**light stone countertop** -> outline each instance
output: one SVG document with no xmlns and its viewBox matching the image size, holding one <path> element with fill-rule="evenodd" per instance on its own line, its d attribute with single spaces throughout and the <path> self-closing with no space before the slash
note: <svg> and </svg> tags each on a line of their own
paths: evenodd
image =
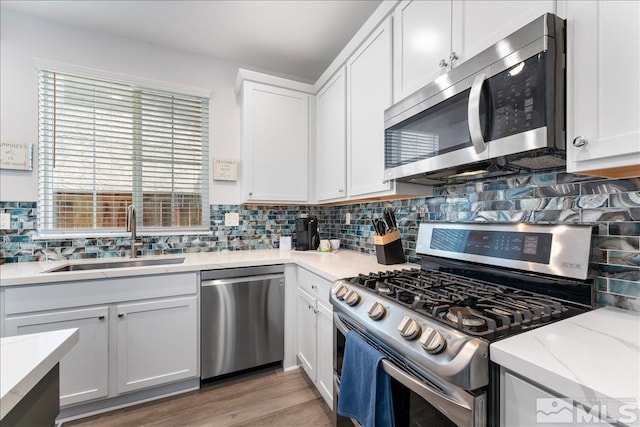
<svg viewBox="0 0 640 427">
<path fill-rule="evenodd" d="M 640 404 L 640 313 L 609 307 L 604 307 L 493 343 L 490 347 L 490 357 L 492 361 L 563 396 L 585 404 L 608 405 L 608 410 L 613 411 L 614 403 L 627 402 L 636 405 Z M 609 413 L 612 417 L 616 418 L 616 413 Z"/>
<path fill-rule="evenodd" d="M 544 386 L 562 396 L 585 400 L 630 399 L 640 403 L 640 314 L 629 311 L 605 307 L 511 337 L 491 344 L 491 360 L 518 374 Z M 284 251 L 276 249 L 220 252 L 144 257 L 138 259 L 170 258 L 186 258 L 183 264 L 177 264 L 54 273 L 42 272 L 68 263 L 85 263 L 123 261 L 128 259 L 123 258 L 90 260 L 11 264 L 0 265 L 0 283 L 2 287 L 30 284 L 133 276 L 288 263 L 296 264 L 331 281 L 364 273 L 397 269 L 419 267 L 414 264 L 380 265 L 375 256 L 347 250 L 339 250 L 331 253 Z"/>
<path fill-rule="evenodd" d="M 31 390 L 62 358 L 79 340 L 79 334 L 78 329 L 67 329 L 56 331 L 8 337 L 0 339 L 0 419 L 4 418 Z"/>
<path fill-rule="evenodd" d="M 69 264 L 79 264 L 126 261 L 130 258 L 107 258 L 70 261 L 56 261 L 8 264 L 0 265 L 0 287 L 35 284 L 48 284 L 57 282 L 98 279 L 157 274 L 185 272 L 238 267 L 294 263 L 315 273 L 331 281 L 363 273 L 420 267 L 415 264 L 404 264 L 386 265 L 378 264 L 376 256 L 348 250 L 341 250 L 325 253 L 314 251 L 301 252 L 293 251 L 281 251 L 277 249 L 251 250 L 142 257 L 136 260 L 151 259 L 184 258 L 184 262 L 180 264 L 173 264 L 79 271 L 49 273 L 45 271 Z"/>
<path fill-rule="evenodd" d="M 112 258 L 84 260 L 7 264 L 0 266 L 0 286 L 4 288 L 37 284 L 43 285 L 61 282 L 185 272 L 198 272 L 202 270 L 278 264 L 296 264 L 317 274 L 331 281 L 364 273 L 398 269 L 420 267 L 414 264 L 381 265 L 377 263 L 377 256 L 346 250 L 340 250 L 328 253 L 312 251 L 305 252 L 283 251 L 276 249 L 220 252 L 144 257 L 136 258 L 140 260 L 149 259 L 184 258 L 184 263 L 136 267 L 131 267 L 50 273 L 45 271 L 69 264 L 109 263 L 130 260 L 126 258 Z M 2 338 L 1 380 L 2 400 L 1 400 L 3 418 L 68 351 L 78 340 L 78 330 L 74 329 L 54 332 Z"/>
</svg>

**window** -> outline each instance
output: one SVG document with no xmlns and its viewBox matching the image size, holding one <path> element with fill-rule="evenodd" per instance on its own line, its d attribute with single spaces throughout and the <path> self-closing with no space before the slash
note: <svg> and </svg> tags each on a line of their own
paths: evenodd
<svg viewBox="0 0 640 427">
<path fill-rule="evenodd" d="M 41 70 L 39 74 L 39 229 L 41 233 L 87 233 L 124 231 L 127 205 L 136 205 L 139 231 L 202 231 L 209 228 L 208 181 L 208 99 L 121 83 Z"/>
</svg>

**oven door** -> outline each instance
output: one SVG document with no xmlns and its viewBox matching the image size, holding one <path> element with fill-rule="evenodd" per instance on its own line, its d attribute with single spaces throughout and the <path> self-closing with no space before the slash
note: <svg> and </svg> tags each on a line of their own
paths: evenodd
<svg viewBox="0 0 640 427">
<path fill-rule="evenodd" d="M 391 351 L 364 330 L 361 326 L 341 313 L 334 313 L 334 425 L 347 426 L 351 424 L 349 420 L 337 414 L 342 365 L 347 331 L 351 330 L 359 334 L 364 340 L 388 357 L 382 361 L 382 367 L 391 378 L 391 384 L 395 422 L 396 427 L 419 426 L 447 427 L 451 426 L 470 427 L 486 427 L 486 394 L 484 390 L 471 393 L 453 385 L 439 381 L 435 378 L 427 378 L 415 371 Z"/>
</svg>

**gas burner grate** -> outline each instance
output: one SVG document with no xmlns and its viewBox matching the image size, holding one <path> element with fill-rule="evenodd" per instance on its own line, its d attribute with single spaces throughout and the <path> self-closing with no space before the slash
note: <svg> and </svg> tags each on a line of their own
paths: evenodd
<svg viewBox="0 0 640 427">
<path fill-rule="evenodd" d="M 351 279 L 351 283 L 360 286 L 408 307 L 420 313 L 463 331 L 471 335 L 492 339 L 517 331 L 541 325 L 563 316 L 569 309 L 556 300 L 530 292 L 439 271 L 412 269 L 357 276 Z M 469 316 L 464 316 L 465 312 L 471 312 L 475 320 L 471 321 Z"/>
</svg>

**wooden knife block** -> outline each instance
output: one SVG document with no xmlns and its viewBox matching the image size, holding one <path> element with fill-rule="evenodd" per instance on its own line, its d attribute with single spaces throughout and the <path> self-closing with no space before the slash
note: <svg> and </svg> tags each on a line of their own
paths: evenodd
<svg viewBox="0 0 640 427">
<path fill-rule="evenodd" d="M 405 263 L 406 259 L 404 253 L 400 232 L 397 229 L 391 232 L 382 236 L 374 236 L 374 242 L 376 250 L 376 254 L 378 263 L 386 265 Z"/>
</svg>

